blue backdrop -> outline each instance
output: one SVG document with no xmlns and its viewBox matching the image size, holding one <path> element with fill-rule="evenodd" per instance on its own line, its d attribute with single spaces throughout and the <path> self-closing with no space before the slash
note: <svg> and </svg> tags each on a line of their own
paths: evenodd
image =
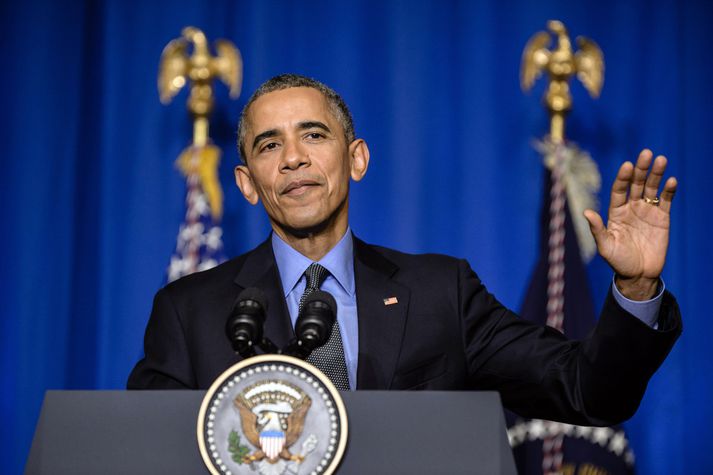
<svg viewBox="0 0 713 475">
<path fill-rule="evenodd" d="M 608 188 L 620 162 L 634 158 L 644 145 L 667 155 L 681 186 L 673 208 L 673 230 L 665 281 L 678 297 L 684 316 L 684 334 L 652 382 L 637 415 L 627 424 L 641 474 L 713 473 L 712 322 L 706 301 L 713 293 L 709 273 L 713 259 L 710 243 L 713 135 L 709 120 L 713 99 L 710 47 L 713 42 L 713 2 L 639 1 L 347 1 L 64 1 L 3 1 L 0 5 L 2 111 L 0 284 L 1 472 L 18 473 L 23 467 L 45 389 L 121 389 L 140 349 L 153 294 L 162 284 L 184 208 L 184 181 L 171 164 L 190 139 L 191 127 L 184 107 L 185 91 L 168 108 L 159 104 L 156 86 L 157 64 L 163 46 L 189 24 L 203 28 L 211 41 L 222 36 L 233 40 L 242 51 L 245 67 L 243 96 L 232 102 L 221 85 L 211 135 L 224 150 L 221 173 L 225 194 L 225 246 L 229 256 L 246 251 L 266 237 L 269 227 L 261 209 L 248 206 L 232 183 L 231 171 L 237 160 L 234 131 L 239 112 L 250 93 L 264 80 L 281 72 L 297 72 L 318 78 L 341 92 L 353 110 L 358 134 L 369 142 L 373 159 L 366 179 L 352 188 L 352 227 L 362 239 L 412 252 L 435 251 L 466 257 L 490 288 L 505 304 L 518 308 L 535 258 L 542 169 L 530 140 L 547 132 L 547 119 L 540 102 L 542 83 L 527 97 L 518 90 L 519 59 L 526 40 L 552 17 L 563 20 L 572 33 L 593 37 L 605 51 L 606 77 L 602 98 L 592 102 L 578 83 L 573 86 L 575 105 L 567 135 L 593 154 Z M 588 269 L 596 303 L 601 304 L 611 275 L 599 258 Z"/>
</svg>

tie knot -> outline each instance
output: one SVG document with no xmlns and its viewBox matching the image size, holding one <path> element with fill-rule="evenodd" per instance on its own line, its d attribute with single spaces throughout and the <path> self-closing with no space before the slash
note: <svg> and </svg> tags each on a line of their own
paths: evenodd
<svg viewBox="0 0 713 475">
<path fill-rule="evenodd" d="M 307 283 L 306 289 L 313 290 L 318 290 L 321 286 L 328 274 L 328 270 L 319 264 L 317 263 L 312 263 L 305 272 Z"/>
</svg>

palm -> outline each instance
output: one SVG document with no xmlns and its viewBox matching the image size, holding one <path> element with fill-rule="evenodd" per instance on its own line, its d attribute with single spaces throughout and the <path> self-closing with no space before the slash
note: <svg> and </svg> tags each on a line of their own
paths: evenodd
<svg viewBox="0 0 713 475">
<path fill-rule="evenodd" d="M 610 210 L 607 227 L 608 239 L 603 242 L 599 251 L 602 256 L 613 268 L 616 273 L 623 276 L 632 277 L 640 276 L 655 279 L 661 274 L 665 260 L 668 242 L 669 226 L 669 214 L 658 207 L 649 204 L 642 200 L 638 200 Z"/>
<path fill-rule="evenodd" d="M 658 279 L 663 269 L 669 237 L 671 203 L 676 189 L 676 178 L 669 178 L 665 183 L 658 205 L 649 202 L 658 195 L 658 189 L 666 167 L 666 158 L 658 157 L 652 164 L 652 153 L 645 149 L 640 155 L 635 167 L 628 163 L 623 164 L 612 187 L 611 201 L 607 225 L 605 228 L 600 215 L 590 210 L 585 212 L 600 253 L 618 275 L 625 279 Z"/>
</svg>

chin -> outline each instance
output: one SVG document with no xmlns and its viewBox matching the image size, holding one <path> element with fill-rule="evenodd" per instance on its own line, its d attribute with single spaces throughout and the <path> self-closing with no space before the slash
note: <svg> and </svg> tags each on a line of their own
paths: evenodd
<svg viewBox="0 0 713 475">
<path fill-rule="evenodd" d="M 286 223 L 285 228 L 292 234 L 298 236 L 306 236 L 320 233 L 328 228 L 327 221 L 301 220 Z"/>
<path fill-rule="evenodd" d="M 295 236 L 306 237 L 310 235 L 319 234 L 327 230 L 331 227 L 335 225 L 335 216 L 330 216 L 326 217 L 313 215 L 309 216 L 295 217 L 293 214 L 290 219 L 283 223 L 282 226 L 286 231 Z"/>
<path fill-rule="evenodd" d="M 325 232 L 336 226 L 346 211 L 346 200 L 343 204 L 330 212 L 326 207 L 321 207 L 315 211 L 314 206 L 289 210 L 283 214 L 285 219 L 280 222 L 280 226 L 287 232 L 295 236 L 304 237 Z"/>
</svg>

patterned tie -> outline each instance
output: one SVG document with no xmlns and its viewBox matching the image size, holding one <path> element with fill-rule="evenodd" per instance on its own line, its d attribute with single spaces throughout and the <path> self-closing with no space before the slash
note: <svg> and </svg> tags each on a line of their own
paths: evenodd
<svg viewBox="0 0 713 475">
<path fill-rule="evenodd" d="M 339 390 L 349 390 L 350 388 L 342 341 L 338 323 L 335 319 L 329 339 L 324 345 L 316 349 L 307 357 L 307 361 L 314 365 L 329 377 L 329 378 Z M 305 272 L 307 283 L 306 288 L 299 302 L 299 310 L 301 313 L 304 302 L 309 295 L 320 288 L 328 274 L 327 269 L 316 263 L 312 263 Z"/>
</svg>

